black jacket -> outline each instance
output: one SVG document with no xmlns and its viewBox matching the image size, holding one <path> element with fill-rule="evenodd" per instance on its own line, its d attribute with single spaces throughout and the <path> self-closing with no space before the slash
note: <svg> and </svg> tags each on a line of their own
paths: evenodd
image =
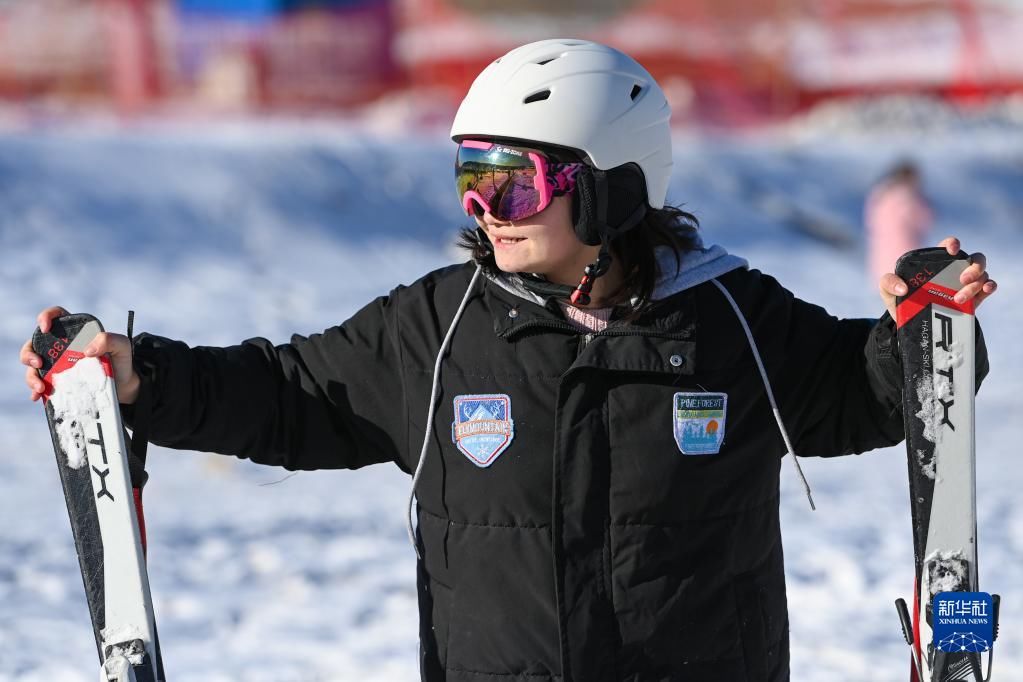
<svg viewBox="0 0 1023 682">
<path fill-rule="evenodd" d="M 788 679 L 788 625 L 779 514 L 779 469 L 785 451 L 754 358 L 738 318 L 712 281 L 670 296 L 632 323 L 614 323 L 604 332 L 587 336 L 574 330 L 557 313 L 481 279 L 468 302 L 442 366 L 441 385 L 427 457 L 417 489 L 422 678 L 431 682 L 574 681 L 780 682 Z M 260 338 L 229 348 L 197 348 L 145 334 L 136 341 L 136 360 L 152 377 L 151 441 L 172 447 L 219 452 L 292 469 L 351 468 L 392 461 L 408 473 L 416 468 L 425 428 L 435 356 L 474 270 L 469 264 L 443 269 L 371 303 L 343 325 L 277 347 Z M 736 270 L 717 278 L 736 300 L 756 341 L 786 425 L 799 455 L 834 456 L 895 444 L 902 439 L 901 377 L 890 320 L 838 320 L 819 307 L 797 300 L 773 279 L 756 271 Z M 982 343 L 977 364 L 987 368 Z"/>
</svg>

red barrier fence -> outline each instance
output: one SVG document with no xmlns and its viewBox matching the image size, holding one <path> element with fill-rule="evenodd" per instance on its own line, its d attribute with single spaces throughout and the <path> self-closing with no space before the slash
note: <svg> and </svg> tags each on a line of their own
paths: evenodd
<svg viewBox="0 0 1023 682">
<path fill-rule="evenodd" d="M 395 91 L 433 92 L 455 101 L 485 64 L 514 45 L 545 37 L 590 37 L 619 47 L 639 59 L 663 84 L 680 120 L 693 119 L 742 124 L 788 115 L 824 99 L 853 94 L 892 92 L 928 93 L 959 101 L 971 101 L 1023 90 L 1023 5 L 993 0 L 789 0 L 771 3 L 721 0 L 519 0 L 502 4 L 486 0 L 55 0 L 1 0 L 0 5 L 0 97 L 10 100 L 112 103 L 128 114 L 154 107 L 188 107 L 200 110 L 259 111 L 289 109 L 348 110 Z"/>
<path fill-rule="evenodd" d="M 927 93 L 962 100 L 1023 91 L 1023 7 L 1006 3 L 983 3 L 970 0 L 792 0 L 787 2 L 753 3 L 742 0 L 605 0 L 549 3 L 545 0 L 519 0 L 499 14 L 484 0 L 405 0 L 397 50 L 412 83 L 450 86 L 460 92 L 489 60 L 525 40 L 562 34 L 596 39 L 615 45 L 635 56 L 666 86 L 676 112 L 731 124 L 791 114 L 823 99 L 844 95 L 901 92 Z M 589 9 L 585 16 L 572 12 L 574 7 Z"/>
</svg>

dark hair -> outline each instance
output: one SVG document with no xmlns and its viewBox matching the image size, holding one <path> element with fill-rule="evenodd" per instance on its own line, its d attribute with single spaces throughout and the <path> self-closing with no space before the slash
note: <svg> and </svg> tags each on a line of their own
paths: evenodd
<svg viewBox="0 0 1023 682">
<path fill-rule="evenodd" d="M 701 239 L 698 233 L 699 221 L 694 215 L 677 207 L 667 205 L 659 209 L 649 209 L 643 219 L 634 227 L 611 242 L 612 257 L 618 261 L 623 273 L 622 285 L 606 301 L 611 305 L 627 303 L 635 297 L 639 299 L 637 311 L 649 302 L 658 280 L 669 273 L 663 273 L 656 253 L 659 247 L 665 247 L 674 254 L 676 273 L 681 266 L 681 255 L 700 247 Z M 499 272 L 489 240 L 474 227 L 461 229 L 457 245 L 469 251 L 474 261 L 482 265 L 487 274 L 495 275 Z"/>
<path fill-rule="evenodd" d="M 918 167 L 912 160 L 906 159 L 902 159 L 892 166 L 886 175 L 886 180 L 893 182 L 915 182 L 919 180 L 920 176 L 920 171 Z"/>
</svg>

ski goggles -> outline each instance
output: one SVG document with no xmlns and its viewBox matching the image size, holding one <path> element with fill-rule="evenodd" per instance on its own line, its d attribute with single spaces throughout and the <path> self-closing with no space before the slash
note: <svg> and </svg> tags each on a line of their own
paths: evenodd
<svg viewBox="0 0 1023 682">
<path fill-rule="evenodd" d="M 457 192 L 466 214 L 480 216 L 488 212 L 500 220 L 519 221 L 540 213 L 548 206 L 553 198 L 571 193 L 575 187 L 576 175 L 584 164 L 554 162 L 542 151 L 526 147 L 464 139 L 458 146 L 455 169 Z"/>
</svg>

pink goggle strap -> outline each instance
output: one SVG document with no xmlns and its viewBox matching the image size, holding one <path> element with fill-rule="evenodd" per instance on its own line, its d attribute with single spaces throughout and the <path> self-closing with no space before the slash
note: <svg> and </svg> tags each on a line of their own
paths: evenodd
<svg viewBox="0 0 1023 682">
<path fill-rule="evenodd" d="M 574 191 L 576 184 L 576 177 L 583 167 L 582 163 L 559 163 L 551 165 L 547 178 L 552 187 L 552 192 L 553 196 L 562 196 L 570 193 Z"/>
</svg>

